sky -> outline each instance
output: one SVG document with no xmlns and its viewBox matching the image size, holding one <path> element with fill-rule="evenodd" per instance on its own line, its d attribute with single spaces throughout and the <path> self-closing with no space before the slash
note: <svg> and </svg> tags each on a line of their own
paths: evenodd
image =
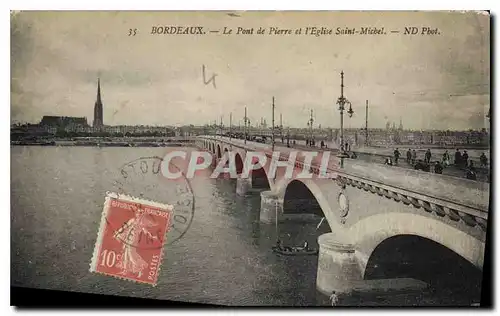
<svg viewBox="0 0 500 316">
<path fill-rule="evenodd" d="M 339 128 L 340 116 L 336 102 L 340 95 L 340 71 L 344 72 L 344 96 L 351 102 L 354 113 L 352 118 L 345 117 L 345 127 L 359 128 L 365 125 L 365 103 L 369 101 L 368 126 L 382 129 L 389 120 L 410 129 L 481 129 L 488 124 L 486 115 L 490 105 L 490 16 L 473 12 L 238 12 L 234 15 L 227 12 L 133 12 L 93 11 L 65 12 L 61 11 L 33 12 L 11 13 L 11 123 L 24 122 L 38 123 L 43 115 L 86 117 L 92 124 L 98 77 L 100 76 L 105 125 L 200 125 L 222 120 L 228 126 L 231 112 L 234 125 L 242 124 L 245 105 L 252 124 L 258 123 L 263 116 L 270 125 L 274 96 L 276 125 L 282 113 L 284 126 L 305 127 L 312 108 L 315 126 Z M 312 26 L 333 29 L 339 28 L 383 27 L 388 35 L 267 35 L 270 27 L 293 30 Z M 153 26 L 203 26 L 207 35 L 150 35 Z M 440 35 L 403 35 L 404 27 L 438 27 Z M 237 27 L 254 28 L 253 35 L 234 35 Z M 215 84 L 205 84 L 202 72 L 204 64 L 208 81 L 215 73 Z M 233 34 L 222 35 L 223 27 L 234 28 Z M 266 29 L 265 35 L 254 34 L 260 26 Z M 129 29 L 136 29 L 136 35 L 131 37 Z"/>
</svg>

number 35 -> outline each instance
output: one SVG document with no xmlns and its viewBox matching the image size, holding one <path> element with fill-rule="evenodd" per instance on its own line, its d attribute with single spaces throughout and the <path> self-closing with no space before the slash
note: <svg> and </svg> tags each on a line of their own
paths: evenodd
<svg viewBox="0 0 500 316">
<path fill-rule="evenodd" d="M 137 29 L 135 28 L 133 29 L 129 29 L 129 33 L 128 36 L 135 36 L 137 32 Z"/>
</svg>

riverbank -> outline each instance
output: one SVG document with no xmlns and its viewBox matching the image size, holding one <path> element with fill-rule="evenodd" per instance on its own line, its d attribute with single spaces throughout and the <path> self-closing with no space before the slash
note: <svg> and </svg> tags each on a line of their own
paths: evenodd
<svg viewBox="0 0 500 316">
<path fill-rule="evenodd" d="M 11 146 L 74 146 L 97 147 L 180 147 L 194 142 L 194 139 L 184 138 L 108 138 L 83 138 L 61 139 L 41 139 L 29 140 L 11 141 Z"/>
</svg>

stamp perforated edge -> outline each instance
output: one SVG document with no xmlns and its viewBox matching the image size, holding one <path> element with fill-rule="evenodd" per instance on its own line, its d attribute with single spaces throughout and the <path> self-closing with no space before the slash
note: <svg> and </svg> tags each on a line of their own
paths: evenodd
<svg viewBox="0 0 500 316">
<path fill-rule="evenodd" d="M 164 254 L 164 247 L 167 240 L 168 228 L 170 225 L 171 216 L 169 216 L 166 224 L 167 228 L 164 233 L 163 240 L 160 252 L 160 257 L 158 263 L 158 267 L 156 275 L 156 279 L 154 283 L 135 280 L 97 271 L 95 269 L 98 257 L 99 250 L 103 237 L 103 233 L 105 229 L 107 216 L 111 199 L 118 199 L 128 201 L 128 202 L 144 204 L 150 206 L 160 208 L 164 211 L 171 212 L 173 211 L 173 205 L 160 203 L 150 200 L 135 197 L 128 195 L 108 191 L 106 194 L 102 212 L 101 215 L 101 219 L 90 265 L 89 272 L 114 277 L 114 278 L 136 283 L 144 283 L 156 287 L 159 277 Z"/>
</svg>

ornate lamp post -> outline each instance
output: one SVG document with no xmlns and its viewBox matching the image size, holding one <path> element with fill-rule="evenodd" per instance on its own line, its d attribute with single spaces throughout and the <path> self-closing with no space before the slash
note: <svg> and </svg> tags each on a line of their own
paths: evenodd
<svg viewBox="0 0 500 316">
<path fill-rule="evenodd" d="M 310 129 L 309 144 L 312 148 L 313 136 L 313 125 L 314 121 L 313 116 L 313 110 L 311 109 L 309 122 L 308 125 Z"/>
<path fill-rule="evenodd" d="M 287 134 L 287 147 L 290 147 L 290 127 L 288 127 Z"/>
<path fill-rule="evenodd" d="M 346 105 L 349 105 L 349 110 L 348 108 L 347 113 L 351 118 L 354 113 L 351 102 L 345 98 L 343 93 L 344 85 L 343 80 L 344 82 L 344 73 L 345 72 L 341 71 L 341 95 L 338 99 L 336 105 L 337 103 L 339 107 L 338 109 L 340 112 L 340 123 L 341 141 L 340 152 L 339 156 L 341 159 L 341 167 L 343 167 L 343 158 L 348 157 L 344 147 L 345 146 L 344 142 L 343 119 L 344 112 Z"/>
<path fill-rule="evenodd" d="M 305 136 L 306 134 L 306 140 L 307 144 L 311 145 L 310 144 L 310 132 L 306 131 Z M 307 122 L 307 129 L 310 130 L 311 122 L 309 119 Z"/>
<path fill-rule="evenodd" d="M 222 140 L 223 134 L 223 126 L 222 115 L 220 118 L 220 137 Z"/>
<path fill-rule="evenodd" d="M 244 142 L 246 145 L 247 135 L 247 124 L 249 124 L 249 120 L 247 116 L 247 109 L 245 106 L 244 126 Z"/>
<path fill-rule="evenodd" d="M 275 142 L 275 130 L 274 113 L 275 109 L 274 96 L 272 98 L 272 131 L 271 129 L 272 135 L 272 140 L 271 138 L 272 144 L 272 152 L 274 152 Z"/>
</svg>

